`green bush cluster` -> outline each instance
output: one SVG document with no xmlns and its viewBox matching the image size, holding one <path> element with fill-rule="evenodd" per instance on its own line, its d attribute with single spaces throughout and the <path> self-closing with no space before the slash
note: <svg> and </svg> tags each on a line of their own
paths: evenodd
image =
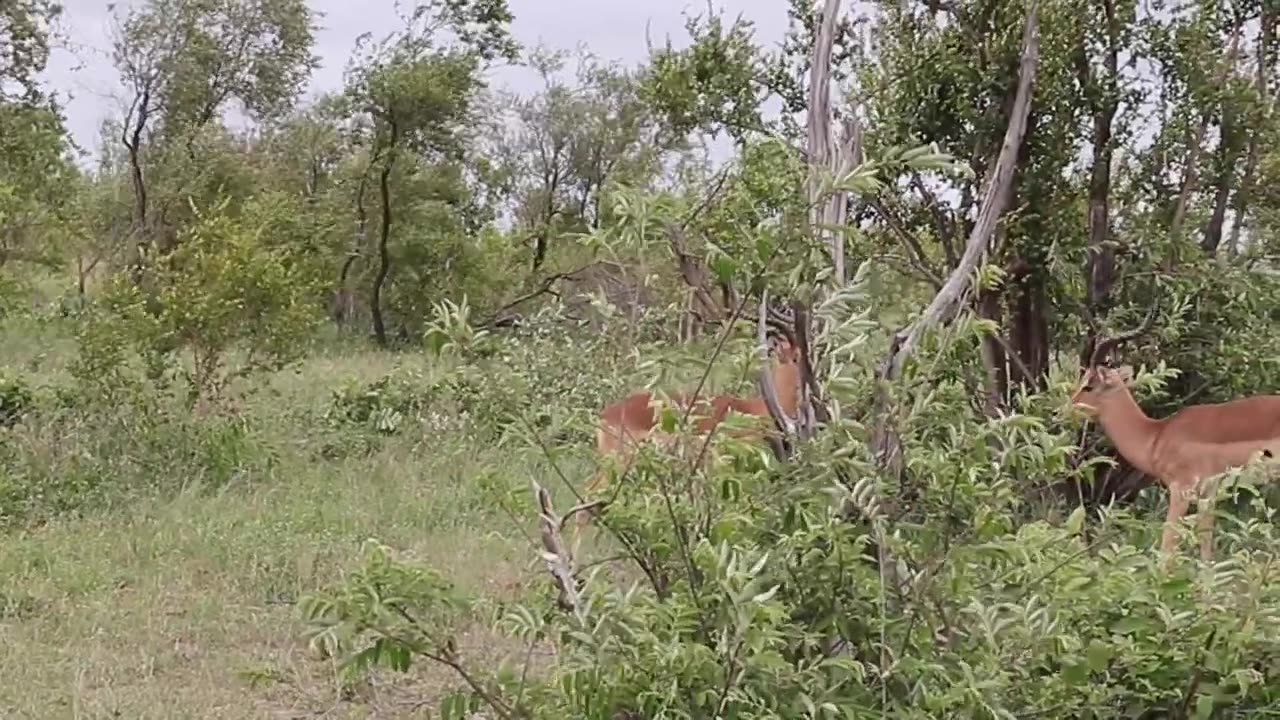
<svg viewBox="0 0 1280 720">
<path fill-rule="evenodd" d="M 576 560 L 583 569 L 575 600 L 566 602 L 549 574 L 533 599 L 497 611 L 484 597 L 465 597 L 443 577 L 371 540 L 359 572 L 303 604 L 313 644 L 345 659 L 350 678 L 380 666 L 402 671 L 418 661 L 440 662 L 462 675 L 467 688 L 442 699 L 441 716 L 461 718 L 482 711 L 506 718 L 649 718 L 1217 717 L 1266 713 L 1280 701 L 1280 588 L 1273 556 L 1278 538 L 1270 509 L 1256 498 L 1234 522 L 1218 522 L 1218 563 L 1204 566 L 1185 556 L 1166 569 L 1154 549 L 1162 518 L 1140 508 L 1088 510 L 1063 490 L 1088 475 L 1091 463 L 1078 463 L 1079 426 L 1064 413 L 1072 378 L 1064 367 L 1040 391 L 1022 394 L 1007 414 L 983 415 L 950 365 L 929 360 L 915 370 L 896 425 L 904 451 L 901 476 L 878 470 L 866 424 L 843 412 L 789 464 L 779 465 L 750 445 L 725 440 L 706 474 L 693 472 L 686 461 L 653 449 L 643 451 L 597 523 L 600 548 Z M 525 653 L 514 653 L 501 668 L 476 666 L 457 648 L 456 635 L 474 622 L 490 623 L 527 643 L 551 642 L 559 653 L 553 667 L 530 674 Z M 866 407 L 875 391 L 854 339 L 846 336 L 826 379 L 842 408 Z M 1140 377 L 1140 395 L 1161 391 L 1171 374 L 1158 368 Z M 880 332 L 855 318 L 841 332 Z M 866 300 L 865 288 L 847 293 Z"/>
<path fill-rule="evenodd" d="M 125 505 L 142 498 L 170 495 L 183 490 L 213 490 L 234 483 L 257 481 L 269 475 L 274 464 L 274 450 L 259 439 L 249 420 L 232 416 L 197 418 L 184 409 L 154 398 L 117 405 L 67 405 L 69 390 L 40 398 L 21 425 L 0 431 L 0 526 L 28 525 L 66 515 L 100 511 Z"/>
</svg>

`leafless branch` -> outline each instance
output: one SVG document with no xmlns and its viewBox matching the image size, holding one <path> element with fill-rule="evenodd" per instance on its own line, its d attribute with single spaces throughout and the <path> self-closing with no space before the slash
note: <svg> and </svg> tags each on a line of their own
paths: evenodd
<svg viewBox="0 0 1280 720">
<path fill-rule="evenodd" d="M 574 279 L 586 271 L 604 263 L 600 261 L 596 261 L 570 271 L 554 273 L 544 278 L 535 289 L 499 307 L 488 320 L 481 324 L 482 327 L 493 327 L 504 318 L 509 311 L 522 304 L 545 294 L 556 294 L 552 287 L 559 281 L 569 279 Z"/>
<path fill-rule="evenodd" d="M 564 541 L 561 532 L 564 522 L 585 506 L 577 506 L 562 519 L 556 513 L 551 502 L 550 495 L 537 481 L 532 480 L 533 491 L 539 507 L 540 535 L 544 550 L 542 556 L 548 570 L 559 588 L 557 603 L 565 612 L 573 612 L 580 622 L 585 620 L 585 611 L 580 601 L 578 584 L 573 571 L 573 558 Z"/>
</svg>

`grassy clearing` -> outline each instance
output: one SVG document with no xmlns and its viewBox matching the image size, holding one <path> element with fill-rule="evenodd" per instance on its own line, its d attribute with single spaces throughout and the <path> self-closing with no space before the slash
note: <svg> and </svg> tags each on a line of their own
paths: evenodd
<svg viewBox="0 0 1280 720">
<path fill-rule="evenodd" d="M 327 460 L 318 452 L 315 431 L 300 419 L 319 415 L 334 388 L 349 380 L 371 381 L 398 366 L 421 364 L 423 358 L 366 351 L 320 353 L 298 368 L 265 379 L 244 405 L 259 441 L 278 455 L 267 476 L 246 477 L 212 490 L 193 478 L 176 497 L 143 499 L 128 506 L 0 534 L 0 708 L 4 717 L 250 718 L 274 717 L 421 717 L 421 704 L 453 686 L 454 678 L 433 668 L 419 668 L 408 678 L 383 677 L 356 689 L 339 687 L 331 661 L 316 659 L 299 639 L 300 626 L 294 602 L 303 594 L 334 582 L 357 559 L 361 542 L 372 536 L 438 568 L 461 586 L 500 599 L 513 597 L 541 574 L 526 539 L 471 480 L 485 467 L 516 486 L 526 486 L 532 472 L 549 488 L 557 485 L 544 464 L 510 449 L 481 447 L 460 435 L 404 430 L 370 455 Z M 515 648 L 479 628 L 469 638 L 474 662 L 492 662 Z M 28 356 L 37 341 L 30 337 L 5 351 L 6 365 Z M 568 469 L 579 480 L 589 469 L 584 465 Z"/>
</svg>

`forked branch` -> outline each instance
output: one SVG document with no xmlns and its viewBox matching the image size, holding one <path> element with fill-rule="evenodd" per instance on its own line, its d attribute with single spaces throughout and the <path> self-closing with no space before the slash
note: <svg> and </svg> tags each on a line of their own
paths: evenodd
<svg viewBox="0 0 1280 720">
<path fill-rule="evenodd" d="M 1158 301 L 1152 304 L 1143 322 L 1135 329 L 1110 338 L 1105 338 L 1098 341 L 1090 359 L 1089 366 L 1096 367 L 1106 360 L 1112 350 L 1122 344 L 1147 334 L 1152 328 L 1157 317 Z M 1091 317 L 1087 320 L 1096 329 L 1096 324 Z"/>
<path fill-rule="evenodd" d="M 557 603 L 562 610 L 573 613 L 582 621 L 586 616 L 580 600 L 579 590 L 573 570 L 573 559 L 563 539 L 561 532 L 566 521 L 578 512 L 590 511 L 591 507 L 599 503 L 590 503 L 576 506 L 563 519 L 558 516 L 552 505 L 549 493 L 534 480 L 532 484 L 535 497 L 539 507 L 540 537 L 544 549 L 542 557 L 559 590 Z"/>
</svg>

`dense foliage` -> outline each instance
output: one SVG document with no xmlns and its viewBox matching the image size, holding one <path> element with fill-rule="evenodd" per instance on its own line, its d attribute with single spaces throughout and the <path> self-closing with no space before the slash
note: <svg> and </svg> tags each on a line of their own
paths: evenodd
<svg viewBox="0 0 1280 720">
<path fill-rule="evenodd" d="M 1098 342 L 1156 313 L 1153 329 L 1117 351 L 1138 370 L 1133 393 L 1150 415 L 1280 388 L 1280 7 L 1276 3 L 1147 5 L 1120 0 L 871 2 L 822 22 L 823 6 L 793 0 L 786 43 L 762 48 L 749 22 L 709 14 L 689 21 L 687 45 L 667 44 L 634 68 L 516 43 L 505 0 L 428 0 L 411 9 L 400 32 L 355 47 L 341 88 L 303 104 L 298 99 L 314 67 L 315 17 L 303 0 L 146 0 L 115 11 L 112 56 L 127 99 L 121 115 L 107 118 L 94 167 L 77 167 L 57 96 L 41 83 L 60 8 L 42 0 L 18 0 L 0 9 L 0 313 L 9 328 L 75 339 L 65 364 L 39 353 L 0 374 L 0 526 L 15 534 L 199 487 L 229 492 L 291 480 L 277 466 L 283 452 L 317 463 L 365 462 L 394 442 L 482 457 L 459 476 L 550 571 L 512 603 L 462 591 L 447 575 L 371 538 L 345 577 L 324 579 L 295 612 L 313 651 L 340 661 L 344 689 L 380 672 L 437 663 L 459 680 L 437 700 L 444 718 L 1241 717 L 1280 707 L 1280 590 L 1275 488 L 1253 467 L 1222 489 L 1214 563 L 1155 553 L 1167 493 L 1069 411 L 1069 396 Z M 594 424 L 601 406 L 643 386 L 757 393 L 757 311 L 771 300 L 803 338 L 821 421 L 813 433 L 804 420 L 780 456 L 753 442 L 718 437 L 705 469 L 674 453 L 648 447 L 613 487 L 580 557 L 571 557 L 558 526 L 595 470 Z M 243 411 L 246 403 L 300 363 L 353 351 L 397 359 L 373 380 L 333 380 L 321 406 L 292 406 L 271 419 Z M 469 657 L 458 639 L 479 625 L 527 647 L 496 667 Z M 543 86 L 527 97 L 487 86 L 489 69 L 510 61 L 530 64 Z M 1022 113 L 996 229 L 985 237 L 982 215 L 1004 178 L 998 159 Z M 729 160 L 711 164 L 703 145 L 718 134 L 732 140 Z M 286 448 L 277 426 L 303 427 L 308 443 Z M 533 668 L 532 648 L 554 646 L 552 661 Z M 961 285 L 944 314 L 924 311 Z M 820 168 L 825 144 L 846 164 Z M 830 81 L 832 108 L 813 98 Z"/>
</svg>

